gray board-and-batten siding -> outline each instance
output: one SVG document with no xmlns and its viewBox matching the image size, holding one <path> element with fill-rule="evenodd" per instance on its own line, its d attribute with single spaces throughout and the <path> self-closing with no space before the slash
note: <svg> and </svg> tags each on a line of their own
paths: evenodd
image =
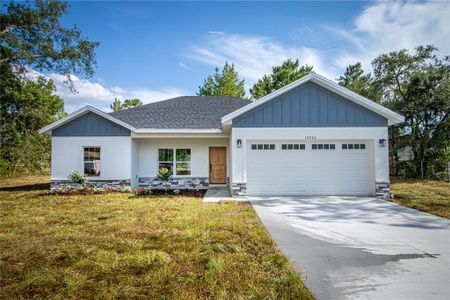
<svg viewBox="0 0 450 300">
<path fill-rule="evenodd" d="M 363 107 L 314 83 L 309 82 L 303 85 L 277 97 L 233 119 L 233 127 L 385 127 L 388 123 L 387 119 Z"/>
</svg>

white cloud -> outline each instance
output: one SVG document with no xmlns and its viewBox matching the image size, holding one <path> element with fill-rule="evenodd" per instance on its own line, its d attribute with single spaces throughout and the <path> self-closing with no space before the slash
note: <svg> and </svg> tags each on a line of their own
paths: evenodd
<svg viewBox="0 0 450 300">
<path fill-rule="evenodd" d="M 234 62 L 238 71 L 246 80 L 247 87 L 264 75 L 271 72 L 271 67 L 279 64 L 287 58 L 299 58 L 301 63 L 313 65 L 316 72 L 333 80 L 343 73 L 347 65 L 360 61 L 366 70 L 371 70 L 371 61 L 381 54 L 406 49 L 412 50 L 419 45 L 433 44 L 438 47 L 442 56 L 450 53 L 450 4 L 446 2 L 377 2 L 366 6 L 354 20 L 351 28 L 341 28 L 332 24 L 315 27 L 308 26 L 306 30 L 311 34 L 323 37 L 319 41 L 323 48 L 304 47 L 300 44 L 286 44 L 269 37 L 255 35 L 229 34 L 219 31 L 210 31 L 200 43 L 195 44 L 187 55 L 194 60 L 213 66 L 223 66 L 225 61 Z"/>
<path fill-rule="evenodd" d="M 86 79 L 81 79 L 71 74 L 71 79 L 77 92 L 75 93 L 71 92 L 68 85 L 66 83 L 67 77 L 63 75 L 55 74 L 44 75 L 34 70 L 30 70 L 28 75 L 32 78 L 39 76 L 44 76 L 48 79 L 52 79 L 56 87 L 56 94 L 64 100 L 65 108 L 66 112 L 72 112 L 86 105 L 91 105 L 106 111 L 110 111 L 110 105 L 117 96 L 119 99 L 134 98 L 139 98 L 145 103 L 150 103 L 175 97 L 188 94 L 188 92 L 178 88 L 171 87 L 152 90 L 153 89 L 126 89 L 116 86 L 109 87 L 103 83 L 99 83 Z"/>
<path fill-rule="evenodd" d="M 191 71 L 192 70 L 189 66 L 182 62 L 179 62 L 179 67 L 183 69 Z"/>
<path fill-rule="evenodd" d="M 329 76 L 333 71 L 329 68 L 325 68 L 323 62 L 322 57 L 319 51 L 311 48 L 286 45 L 280 42 L 268 37 L 254 35 L 228 34 L 223 33 L 208 35 L 204 41 L 199 44 L 193 46 L 187 55 L 194 60 L 205 63 L 212 66 L 217 66 L 221 67 L 226 61 L 234 63 L 240 75 L 246 79 L 248 85 L 253 83 L 266 74 L 270 73 L 273 66 L 278 65 L 288 58 L 299 59 L 302 64 L 313 65 L 316 72 Z"/>
<path fill-rule="evenodd" d="M 450 51 L 450 3 L 444 2 L 380 2 L 367 7 L 362 12 L 355 20 L 353 28 L 348 30 L 340 29 L 335 30 L 336 33 L 356 46 L 356 49 L 348 50 L 340 54 L 335 58 L 334 63 L 338 68 L 344 68 L 349 64 L 360 60 L 366 68 L 370 68 L 371 61 L 380 54 L 403 49 L 412 49 L 420 45 L 433 44 L 439 48 L 441 55 L 447 55 Z"/>
</svg>

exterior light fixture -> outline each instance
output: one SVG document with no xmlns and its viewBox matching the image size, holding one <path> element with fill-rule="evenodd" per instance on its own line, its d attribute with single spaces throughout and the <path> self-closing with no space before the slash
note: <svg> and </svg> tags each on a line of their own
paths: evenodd
<svg viewBox="0 0 450 300">
<path fill-rule="evenodd" d="M 383 148 L 386 147 L 386 139 L 380 139 L 379 142 L 379 146 Z"/>
<path fill-rule="evenodd" d="M 239 139 L 237 141 L 237 148 L 241 148 L 242 146 L 242 141 L 243 140 Z"/>
</svg>

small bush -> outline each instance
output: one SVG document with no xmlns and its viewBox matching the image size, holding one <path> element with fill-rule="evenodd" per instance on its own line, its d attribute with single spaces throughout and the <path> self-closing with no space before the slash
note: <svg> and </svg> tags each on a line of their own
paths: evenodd
<svg viewBox="0 0 450 300">
<path fill-rule="evenodd" d="M 170 180 L 172 176 L 170 172 L 167 168 L 160 168 L 158 174 L 157 173 L 156 177 L 159 181 L 166 182 L 170 181 Z"/>
<path fill-rule="evenodd" d="M 83 175 L 78 171 L 73 171 L 68 177 L 68 178 L 71 182 L 83 185 L 86 183 L 86 177 Z"/>
</svg>

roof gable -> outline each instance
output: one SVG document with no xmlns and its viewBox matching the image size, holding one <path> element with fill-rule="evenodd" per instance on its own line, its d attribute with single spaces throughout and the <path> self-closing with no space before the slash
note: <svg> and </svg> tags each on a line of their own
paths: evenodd
<svg viewBox="0 0 450 300">
<path fill-rule="evenodd" d="M 315 73 L 311 73 L 298 80 L 257 100 L 250 104 L 227 115 L 222 118 L 222 124 L 230 124 L 236 118 L 251 110 L 272 100 L 290 91 L 307 83 L 312 82 L 331 92 L 357 104 L 387 119 L 389 125 L 400 123 L 404 121 L 404 117 L 388 109 L 383 106 L 372 101 L 345 88 L 330 80 Z"/>
<path fill-rule="evenodd" d="M 88 112 L 52 130 L 52 135 L 55 136 L 130 136 L 131 134 L 130 130 L 99 115 L 92 112 Z"/>
<path fill-rule="evenodd" d="M 318 85 L 313 82 L 308 82 L 284 93 L 267 102 L 252 109 L 240 115 L 233 120 L 233 127 L 330 127 L 369 126 L 387 126 L 387 118 L 380 115 Z"/>
<path fill-rule="evenodd" d="M 132 131 L 136 131 L 134 127 L 118 119 L 91 106 L 86 106 L 68 115 L 67 116 L 44 127 L 39 130 L 39 133 L 50 133 L 60 127 L 80 117 L 89 113 L 92 113 L 105 119 L 122 127 Z"/>
</svg>

